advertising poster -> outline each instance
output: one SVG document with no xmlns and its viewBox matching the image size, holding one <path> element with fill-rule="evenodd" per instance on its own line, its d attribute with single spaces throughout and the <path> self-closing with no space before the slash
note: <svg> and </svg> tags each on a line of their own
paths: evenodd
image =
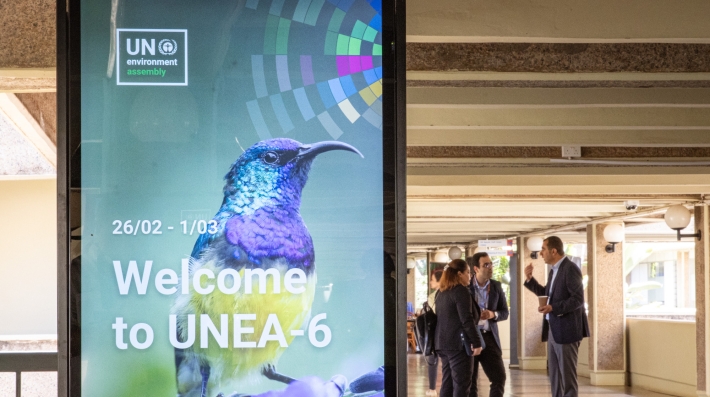
<svg viewBox="0 0 710 397">
<path fill-rule="evenodd" d="M 176 0 L 80 0 L 81 146 L 72 158 L 80 158 L 80 172 L 71 171 L 80 182 L 82 224 L 73 243 L 81 247 L 71 260 L 75 276 L 80 270 L 80 292 L 81 395 L 106 397 L 355 396 L 384 395 L 384 286 L 394 269 L 383 261 L 383 123 L 382 0 L 218 0 L 207 2 Z"/>
</svg>

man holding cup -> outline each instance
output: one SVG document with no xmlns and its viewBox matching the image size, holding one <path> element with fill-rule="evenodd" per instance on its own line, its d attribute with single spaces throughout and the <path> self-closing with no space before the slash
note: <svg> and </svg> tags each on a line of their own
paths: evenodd
<svg viewBox="0 0 710 397">
<path fill-rule="evenodd" d="M 525 269 L 526 280 L 524 286 L 537 295 L 540 301 L 538 311 L 544 315 L 543 323 L 542 342 L 548 341 L 548 368 L 552 394 L 553 397 L 578 397 L 577 366 L 578 349 L 581 340 L 590 335 L 584 304 L 584 294 L 581 269 L 565 256 L 563 243 L 559 237 L 552 236 L 545 239 L 539 254 L 551 268 L 546 285 L 542 287 L 533 276 L 533 263 L 529 264 Z"/>
</svg>

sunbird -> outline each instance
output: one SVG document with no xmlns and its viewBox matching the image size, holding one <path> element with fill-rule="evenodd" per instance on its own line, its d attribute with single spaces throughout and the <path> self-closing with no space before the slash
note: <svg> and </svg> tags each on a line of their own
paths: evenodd
<svg viewBox="0 0 710 397">
<path fill-rule="evenodd" d="M 209 269 L 216 275 L 224 269 L 233 269 L 243 276 L 246 269 L 276 269 L 281 276 L 280 293 L 274 293 L 274 277 L 269 277 L 265 295 L 257 290 L 248 294 L 243 287 L 233 294 L 226 294 L 216 288 L 209 294 L 198 294 L 193 289 L 187 294 L 179 295 L 172 309 L 177 318 L 177 339 L 187 341 L 189 329 L 187 315 L 194 314 L 198 322 L 201 315 L 208 314 L 218 329 L 221 314 L 229 314 L 229 346 L 225 349 L 212 342 L 202 349 L 199 338 L 187 349 L 175 349 L 178 397 L 210 397 L 231 383 L 262 372 L 266 368 L 271 368 L 286 349 L 274 340 L 259 348 L 234 348 L 232 342 L 233 324 L 230 319 L 234 313 L 256 314 L 256 320 L 245 322 L 244 326 L 253 327 L 253 333 L 242 335 L 242 341 L 258 341 L 269 314 L 276 314 L 288 344 L 294 339 L 290 332 L 301 328 L 309 317 L 316 285 L 315 253 L 311 236 L 300 214 L 301 197 L 313 161 L 317 155 L 334 150 L 350 151 L 364 157 L 357 149 L 343 142 L 325 141 L 312 144 L 303 144 L 292 139 L 281 138 L 261 141 L 248 148 L 232 165 L 225 177 L 224 197 L 211 225 L 217 232 L 200 234 L 194 246 L 190 261 L 190 276 L 200 269 Z M 284 276 L 290 269 L 300 269 L 306 274 L 305 292 L 296 295 L 284 291 Z"/>
</svg>

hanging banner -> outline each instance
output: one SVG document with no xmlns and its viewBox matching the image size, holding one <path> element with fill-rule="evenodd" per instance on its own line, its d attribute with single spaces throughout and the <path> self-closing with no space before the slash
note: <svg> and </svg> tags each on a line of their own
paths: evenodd
<svg viewBox="0 0 710 397">
<path fill-rule="evenodd" d="M 490 256 L 512 256 L 516 253 L 510 250 L 485 250 L 481 252 L 485 252 Z"/>
<path fill-rule="evenodd" d="M 512 240 L 503 239 L 499 239 L 497 240 L 478 240 L 478 243 L 477 241 L 479 247 L 489 247 L 496 248 L 503 247 L 512 246 Z"/>
<path fill-rule="evenodd" d="M 80 227 L 75 228 L 72 268 L 81 297 L 72 295 L 78 310 L 71 342 L 80 348 L 80 388 L 73 396 L 134 397 L 322 396 L 326 397 L 382 395 L 385 388 L 385 299 L 393 289 L 394 263 L 386 251 L 384 200 L 385 175 L 385 141 L 394 135 L 393 128 L 383 130 L 388 98 L 382 75 L 394 62 L 383 60 L 383 17 L 381 0 L 248 0 L 244 1 L 82 0 L 71 6 L 80 8 L 80 110 L 80 145 L 72 160 L 72 188 L 81 198 Z"/>
</svg>

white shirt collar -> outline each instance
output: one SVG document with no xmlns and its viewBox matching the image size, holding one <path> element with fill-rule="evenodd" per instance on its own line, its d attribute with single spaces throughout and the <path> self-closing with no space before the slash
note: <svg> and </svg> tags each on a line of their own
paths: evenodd
<svg viewBox="0 0 710 397">
<path fill-rule="evenodd" d="M 477 279 L 474 279 L 474 283 L 477 288 L 482 289 L 487 288 L 490 282 L 490 279 L 488 279 L 486 283 L 482 286 L 479 284 Z"/>
<path fill-rule="evenodd" d="M 564 255 L 556 264 L 552 266 L 553 271 L 558 269 L 560 264 L 564 261 L 565 257 Z"/>
</svg>

